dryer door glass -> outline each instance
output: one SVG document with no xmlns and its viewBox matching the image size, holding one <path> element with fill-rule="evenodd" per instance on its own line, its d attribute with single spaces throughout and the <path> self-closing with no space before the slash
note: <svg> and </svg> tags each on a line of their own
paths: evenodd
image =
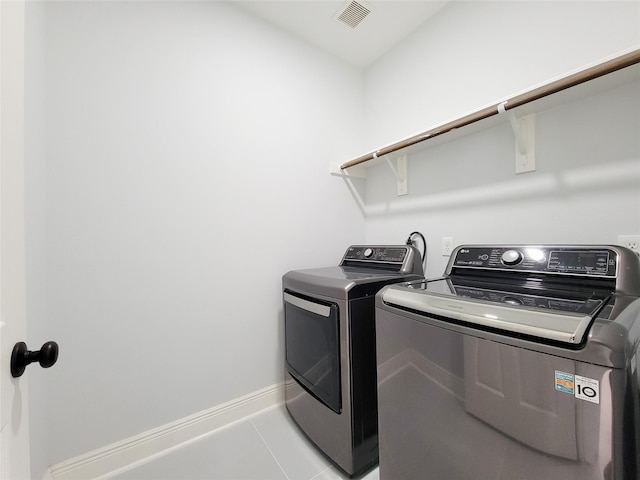
<svg viewBox="0 0 640 480">
<path fill-rule="evenodd" d="M 307 391 L 337 413 L 341 411 L 340 367 L 339 358 L 339 309 L 337 304 L 316 299 L 285 290 L 284 296 L 285 314 L 285 333 L 286 365 L 289 372 Z"/>
</svg>

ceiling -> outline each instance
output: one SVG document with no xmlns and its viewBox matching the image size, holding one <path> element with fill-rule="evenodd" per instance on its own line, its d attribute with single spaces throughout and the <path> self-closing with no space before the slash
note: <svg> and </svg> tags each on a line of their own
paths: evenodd
<svg viewBox="0 0 640 480">
<path fill-rule="evenodd" d="M 406 37 L 450 1 L 448 0 L 355 0 L 362 6 L 371 10 L 355 28 L 337 20 L 338 15 L 348 6 L 355 7 L 350 0 L 234 0 L 234 4 L 280 27 L 286 31 L 342 59 L 355 67 L 365 67 L 376 60 Z"/>
</svg>

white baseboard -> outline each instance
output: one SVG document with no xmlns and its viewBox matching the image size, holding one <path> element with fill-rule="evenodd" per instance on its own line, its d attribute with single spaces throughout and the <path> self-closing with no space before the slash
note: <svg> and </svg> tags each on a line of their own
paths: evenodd
<svg viewBox="0 0 640 480">
<path fill-rule="evenodd" d="M 284 402 L 284 383 L 279 383 L 190 416 L 144 433 L 62 462 L 52 466 L 50 470 L 50 479 L 55 480 L 81 480 L 107 478 L 118 471 L 122 471 L 135 464 L 141 464 L 153 457 L 157 457 L 178 446 L 194 440 L 215 430 L 245 418 L 265 409 Z"/>
</svg>

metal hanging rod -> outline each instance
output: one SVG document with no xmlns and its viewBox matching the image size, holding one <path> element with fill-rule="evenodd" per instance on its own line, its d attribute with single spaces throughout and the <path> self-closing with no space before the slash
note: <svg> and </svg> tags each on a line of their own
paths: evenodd
<svg viewBox="0 0 640 480">
<path fill-rule="evenodd" d="M 343 170 L 415 145 L 454 130 L 518 107 L 581 84 L 590 81 L 633 65 L 640 63 L 640 49 L 638 49 L 610 60 L 534 89 L 490 107 L 478 111 L 422 133 L 346 162 L 339 167 Z"/>
</svg>

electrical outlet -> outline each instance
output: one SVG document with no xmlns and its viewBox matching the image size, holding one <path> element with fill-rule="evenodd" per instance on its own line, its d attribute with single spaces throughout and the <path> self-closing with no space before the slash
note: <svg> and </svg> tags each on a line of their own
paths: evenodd
<svg viewBox="0 0 640 480">
<path fill-rule="evenodd" d="M 640 254 L 640 235 L 618 235 L 618 244 L 624 247 L 628 248 L 632 250 L 638 254 Z"/>
<path fill-rule="evenodd" d="M 450 256 L 453 250 L 453 237 L 442 237 L 441 241 L 442 243 L 441 250 L 442 248 L 442 256 Z"/>
</svg>

